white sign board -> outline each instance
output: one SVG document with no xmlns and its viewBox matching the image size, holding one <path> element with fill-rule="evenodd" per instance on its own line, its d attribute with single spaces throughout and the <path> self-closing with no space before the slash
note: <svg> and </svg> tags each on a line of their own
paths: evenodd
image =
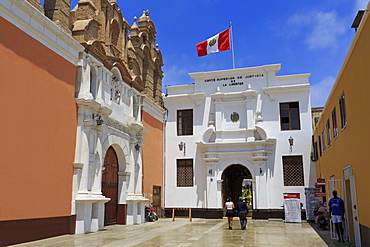
<svg viewBox="0 0 370 247">
<path fill-rule="evenodd" d="M 285 218 L 285 222 L 290 223 L 301 223 L 301 211 L 300 200 L 298 199 L 284 199 L 284 204 Z"/>
</svg>

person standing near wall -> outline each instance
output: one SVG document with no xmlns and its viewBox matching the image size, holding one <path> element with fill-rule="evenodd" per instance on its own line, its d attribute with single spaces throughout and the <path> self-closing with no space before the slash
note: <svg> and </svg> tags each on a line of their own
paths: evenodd
<svg viewBox="0 0 370 247">
<path fill-rule="evenodd" d="M 334 224 L 336 231 L 338 235 L 338 242 L 345 242 L 344 237 L 344 232 L 342 224 L 344 213 L 344 201 L 340 198 L 337 196 L 337 192 L 335 189 L 332 193 L 334 197 L 329 200 L 329 210 L 331 219 Z"/>
<path fill-rule="evenodd" d="M 230 197 L 228 197 L 226 202 L 225 203 L 226 216 L 228 219 L 228 224 L 229 228 L 228 229 L 232 230 L 233 217 L 234 203 L 232 202 Z"/>
<path fill-rule="evenodd" d="M 236 208 L 238 211 L 241 227 L 242 230 L 244 230 L 246 229 L 247 221 L 246 217 L 248 213 L 248 207 L 244 200 L 243 201 L 243 197 L 239 197 L 239 201 L 236 204 Z"/>
</svg>

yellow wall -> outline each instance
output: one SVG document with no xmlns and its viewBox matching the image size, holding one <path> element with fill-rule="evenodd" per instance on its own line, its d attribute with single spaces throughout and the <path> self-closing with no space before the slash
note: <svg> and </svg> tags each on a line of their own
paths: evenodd
<svg viewBox="0 0 370 247">
<path fill-rule="evenodd" d="M 329 180 L 330 176 L 334 175 L 336 179 L 343 179 L 343 169 L 351 164 L 356 181 L 357 198 L 359 218 L 360 224 L 370 227 L 370 216 L 369 209 L 370 201 L 369 192 L 370 186 L 369 182 L 370 180 L 369 176 L 370 172 L 368 140 L 370 139 L 370 103 L 369 99 L 370 87 L 370 23 L 369 12 L 367 12 L 358 31 L 339 75 L 327 102 L 315 132 L 315 140 L 318 140 L 318 135 L 321 135 L 321 131 L 325 126 L 327 119 L 330 119 L 331 132 L 333 130 L 331 112 L 336 106 L 337 114 L 337 122 L 339 133 L 337 138 L 332 140 L 332 144 L 323 154 L 316 163 L 317 167 L 317 176 Z M 340 118 L 339 98 L 343 91 L 345 95 L 347 116 L 347 125 L 342 131 L 341 127 Z"/>
<path fill-rule="evenodd" d="M 73 171 L 72 166 L 74 155 L 76 126 L 76 110 L 74 98 L 76 67 L 17 28 L 7 21 L 0 17 L 0 65 L 1 71 L 0 76 L 1 88 L 0 93 L 1 137 L 0 148 L 1 152 L 0 173 L 0 220 L 5 220 L 67 216 L 71 216 L 72 179 Z"/>
</svg>

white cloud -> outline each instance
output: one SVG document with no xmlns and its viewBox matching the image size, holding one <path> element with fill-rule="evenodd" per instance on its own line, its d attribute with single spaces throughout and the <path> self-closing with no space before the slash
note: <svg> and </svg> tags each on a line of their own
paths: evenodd
<svg viewBox="0 0 370 247">
<path fill-rule="evenodd" d="M 338 46 L 337 44 L 340 37 L 342 35 L 346 32 L 346 25 L 343 20 L 339 19 L 337 14 L 335 11 L 327 12 L 318 11 L 314 11 L 304 12 L 295 14 L 290 18 L 288 19 L 287 23 L 294 31 L 294 35 L 303 35 L 304 39 L 304 43 L 311 49 L 315 49 L 330 48 L 334 49 Z"/>
<path fill-rule="evenodd" d="M 366 9 L 367 6 L 369 2 L 369 0 L 356 0 L 356 10 L 362 9 Z"/>
<path fill-rule="evenodd" d="M 335 81 L 335 78 L 331 76 L 327 76 L 321 81 L 313 85 L 311 85 L 311 105 L 314 107 L 319 107 L 324 106 L 330 93 Z"/>
</svg>

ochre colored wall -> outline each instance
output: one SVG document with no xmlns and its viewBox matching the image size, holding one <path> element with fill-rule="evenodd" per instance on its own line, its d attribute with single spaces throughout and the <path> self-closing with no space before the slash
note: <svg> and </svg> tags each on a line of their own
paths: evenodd
<svg viewBox="0 0 370 247">
<path fill-rule="evenodd" d="M 142 122 L 144 127 L 150 131 L 144 135 L 143 158 L 143 192 L 152 195 L 153 193 L 153 185 L 157 185 L 162 186 L 161 192 L 162 192 L 161 198 L 163 203 L 163 193 L 164 189 L 163 184 L 163 165 L 164 160 L 163 156 L 164 150 L 164 133 L 163 129 L 164 127 L 163 123 L 150 115 L 146 112 L 142 110 Z"/>
<path fill-rule="evenodd" d="M 73 172 L 72 165 L 74 157 L 76 126 L 76 110 L 74 98 L 74 90 L 76 71 L 76 66 L 67 61 L 7 21 L 0 17 L 0 80 L 1 84 L 0 99 L 1 104 L 0 111 L 1 115 L 0 128 L 2 132 L 0 146 L 1 154 L 0 171 L 0 221 L 5 220 L 54 217 L 71 215 L 72 180 Z"/>
<path fill-rule="evenodd" d="M 337 138 L 332 140 L 332 144 L 323 154 L 316 163 L 317 165 L 317 175 L 329 180 L 330 176 L 334 175 L 335 179 L 343 179 L 343 169 L 351 164 L 356 183 L 356 190 L 358 207 L 359 219 L 360 224 L 370 227 L 370 214 L 368 209 L 370 204 L 369 189 L 369 179 L 370 169 L 368 153 L 369 152 L 368 141 L 370 138 L 370 128 L 369 130 L 370 116 L 369 112 L 370 102 L 368 96 L 370 89 L 370 18 L 366 17 L 362 23 L 363 29 L 358 31 L 359 35 L 353 46 L 337 80 L 338 80 L 326 105 L 315 132 L 315 140 L 318 140 L 318 135 L 321 135 L 321 131 L 325 126 L 327 119 L 330 119 L 331 131 L 333 130 L 331 113 L 334 107 L 336 107 L 338 128 L 339 133 Z M 344 92 L 345 98 L 347 117 L 347 126 L 342 130 L 340 122 L 339 96 Z"/>
</svg>

